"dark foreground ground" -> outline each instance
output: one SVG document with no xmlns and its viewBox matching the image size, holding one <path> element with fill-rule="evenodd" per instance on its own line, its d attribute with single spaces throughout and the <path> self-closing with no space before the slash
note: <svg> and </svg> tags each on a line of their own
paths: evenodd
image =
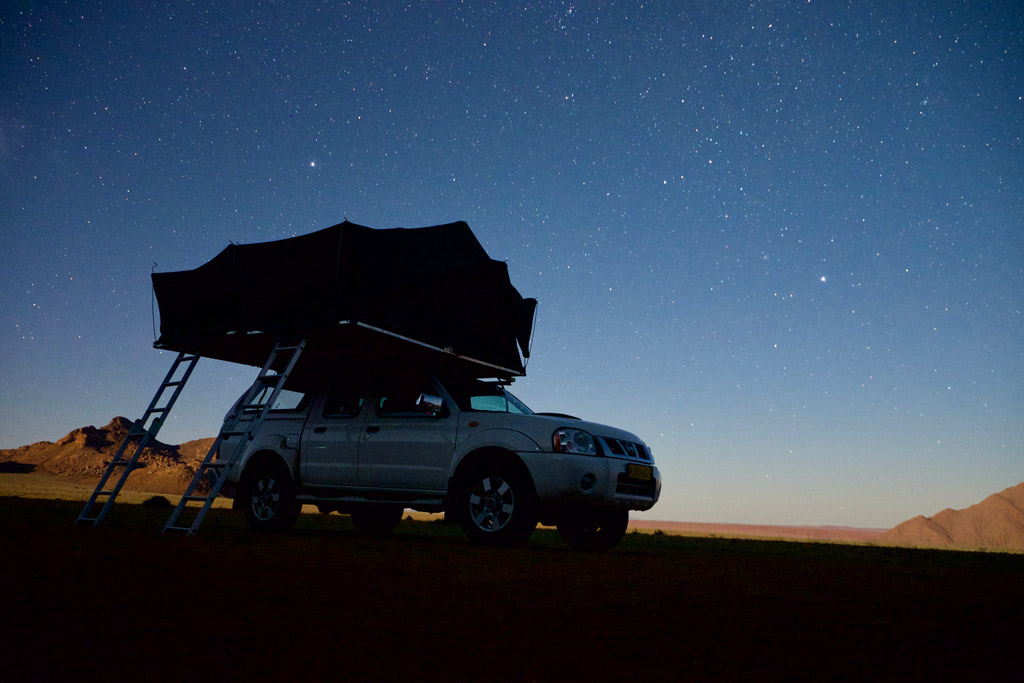
<svg viewBox="0 0 1024 683">
<path fill-rule="evenodd" d="M 0 677 L 4 680 L 286 680 L 304 677 L 338 680 L 584 680 L 791 679 L 795 678 L 981 680 L 1020 675 L 1020 634 L 1024 632 L 1024 556 L 836 545 L 631 534 L 612 552 L 596 556 L 568 551 L 551 531 L 540 531 L 525 549 L 471 547 L 455 530 L 440 523 L 403 522 L 393 536 L 379 540 L 357 536 L 344 517 L 305 516 L 288 535 L 258 536 L 247 531 L 235 513 L 214 510 L 197 537 L 160 535 L 168 511 L 121 505 L 100 528 L 73 527 L 81 503 L 0 497 Z"/>
</svg>

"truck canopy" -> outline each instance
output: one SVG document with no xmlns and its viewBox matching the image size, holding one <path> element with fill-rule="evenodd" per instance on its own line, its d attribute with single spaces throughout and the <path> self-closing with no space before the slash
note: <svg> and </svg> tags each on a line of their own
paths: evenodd
<svg viewBox="0 0 1024 683">
<path fill-rule="evenodd" d="M 307 349 L 292 376 L 305 385 L 334 374 L 350 374 L 354 366 L 365 365 L 453 368 L 472 375 L 510 378 L 524 374 L 529 351 L 536 300 L 523 298 L 510 282 L 506 263 L 491 259 L 465 222 L 411 229 L 374 229 L 347 222 L 289 239 L 243 245 L 231 244 L 212 259 L 194 270 L 152 274 L 153 286 L 160 313 L 160 336 L 154 347 L 258 366 L 263 364 L 277 339 L 309 339 Z"/>
</svg>

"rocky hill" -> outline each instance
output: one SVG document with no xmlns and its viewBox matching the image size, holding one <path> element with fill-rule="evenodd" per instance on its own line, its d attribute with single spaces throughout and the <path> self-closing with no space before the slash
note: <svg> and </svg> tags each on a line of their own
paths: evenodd
<svg viewBox="0 0 1024 683">
<path fill-rule="evenodd" d="M 1024 482 L 990 496 L 981 502 L 961 510 L 946 509 L 931 517 L 918 516 L 900 524 L 882 535 L 877 542 L 884 544 L 926 547 L 999 550 L 1024 550 Z"/>
<path fill-rule="evenodd" d="M 125 417 L 115 417 L 109 424 L 101 428 L 89 426 L 74 430 L 55 443 L 44 441 L 14 449 L 0 450 L 0 471 L 15 472 L 29 472 L 57 477 L 75 483 L 95 485 L 133 423 Z M 187 442 L 177 446 L 154 442 L 144 451 L 124 486 L 129 489 L 158 493 L 179 494 L 184 491 L 214 439 L 206 438 Z"/>
</svg>

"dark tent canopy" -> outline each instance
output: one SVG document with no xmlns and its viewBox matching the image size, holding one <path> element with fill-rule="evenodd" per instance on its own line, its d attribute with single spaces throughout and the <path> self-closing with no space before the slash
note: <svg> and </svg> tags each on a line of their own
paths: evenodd
<svg viewBox="0 0 1024 683">
<path fill-rule="evenodd" d="M 523 298 L 510 282 L 506 264 L 490 258 L 465 222 L 413 229 L 373 229 L 347 222 L 290 239 L 244 245 L 233 244 L 195 270 L 153 274 L 152 280 L 162 322 L 156 348 L 187 352 L 252 365 L 262 365 L 276 339 L 310 339 L 300 365 L 308 377 L 350 372 L 354 365 L 381 364 L 393 367 L 407 364 L 449 366 L 481 376 L 511 376 L 524 374 L 523 358 L 528 357 L 536 300 Z"/>
</svg>

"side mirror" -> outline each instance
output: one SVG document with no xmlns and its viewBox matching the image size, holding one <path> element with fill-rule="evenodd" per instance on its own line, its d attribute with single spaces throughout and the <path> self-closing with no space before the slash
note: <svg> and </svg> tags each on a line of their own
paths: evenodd
<svg viewBox="0 0 1024 683">
<path fill-rule="evenodd" d="M 443 401 L 441 397 L 436 395 L 421 393 L 416 400 L 415 406 L 418 411 L 429 413 L 437 413 L 441 411 L 443 407 Z"/>
</svg>

